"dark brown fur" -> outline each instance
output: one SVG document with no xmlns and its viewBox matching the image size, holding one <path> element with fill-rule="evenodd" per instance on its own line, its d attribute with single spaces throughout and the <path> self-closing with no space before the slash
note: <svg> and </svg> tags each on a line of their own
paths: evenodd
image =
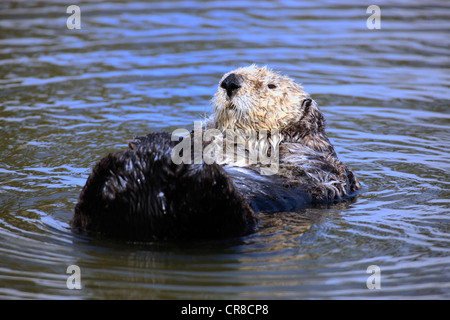
<svg viewBox="0 0 450 320">
<path fill-rule="evenodd" d="M 111 154 L 102 159 L 94 168 L 81 192 L 71 226 L 84 233 L 135 241 L 174 239 L 201 239 L 229 237 L 242 235 L 252 231 L 256 224 L 256 220 L 253 211 L 243 199 L 223 169 L 216 164 L 210 165 L 176 165 L 171 161 L 170 152 L 173 146 L 169 134 L 150 134 L 146 140 L 135 149 Z"/>
<path fill-rule="evenodd" d="M 316 104 L 304 90 L 290 79 L 274 73 L 268 69 L 251 66 L 247 68 L 237 69 L 230 80 L 234 86 L 220 84 L 214 99 L 214 116 L 206 121 L 205 128 L 228 129 L 279 130 L 282 141 L 279 147 L 279 169 L 275 175 L 267 176 L 261 175 L 258 169 L 260 164 L 236 168 L 226 161 L 220 164 L 185 164 L 175 165 L 172 161 L 170 154 L 174 145 L 169 134 L 159 133 L 137 138 L 130 144 L 131 150 L 108 155 L 95 166 L 82 191 L 76 207 L 72 224 L 78 231 L 129 240 L 190 239 L 232 237 L 246 234 L 256 229 L 257 221 L 254 212 L 270 212 L 295 211 L 316 203 L 331 203 L 353 198 L 361 187 L 358 180 L 349 168 L 339 160 L 325 130 L 325 119 Z"/>
<path fill-rule="evenodd" d="M 334 148 L 329 140 L 325 131 L 325 120 L 323 115 L 318 108 L 315 102 L 308 98 L 306 103 L 304 103 L 304 109 L 303 114 L 299 121 L 290 124 L 282 130 L 285 142 L 299 143 L 308 146 L 318 152 L 324 152 L 337 157 Z"/>
</svg>

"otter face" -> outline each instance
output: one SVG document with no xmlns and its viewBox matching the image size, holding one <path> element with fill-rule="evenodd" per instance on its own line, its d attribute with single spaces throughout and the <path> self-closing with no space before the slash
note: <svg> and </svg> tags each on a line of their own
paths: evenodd
<svg viewBox="0 0 450 320">
<path fill-rule="evenodd" d="M 261 68 L 255 65 L 237 69 L 225 74 L 219 83 L 218 89 L 213 99 L 213 113 L 219 129 L 267 130 L 268 131 L 276 129 L 280 130 L 287 127 L 301 118 L 303 113 L 304 103 L 309 97 L 302 87 L 289 78 L 272 71 L 265 67 Z"/>
</svg>

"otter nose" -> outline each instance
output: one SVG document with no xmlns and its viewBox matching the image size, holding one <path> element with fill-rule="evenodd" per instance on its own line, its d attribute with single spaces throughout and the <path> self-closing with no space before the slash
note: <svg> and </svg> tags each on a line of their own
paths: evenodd
<svg viewBox="0 0 450 320">
<path fill-rule="evenodd" d="M 221 84 L 220 87 L 226 90 L 227 92 L 228 97 L 231 98 L 231 97 L 235 91 L 241 87 L 239 80 L 234 73 L 232 73 L 224 79 Z"/>
</svg>

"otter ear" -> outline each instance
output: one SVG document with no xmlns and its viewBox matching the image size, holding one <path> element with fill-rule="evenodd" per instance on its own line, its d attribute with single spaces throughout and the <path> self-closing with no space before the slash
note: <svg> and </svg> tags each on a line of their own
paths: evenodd
<svg viewBox="0 0 450 320">
<path fill-rule="evenodd" d="M 305 111 L 305 108 L 310 108 L 308 107 L 312 104 L 313 100 L 309 98 L 307 98 L 303 100 L 302 103 L 302 107 Z"/>
<path fill-rule="evenodd" d="M 316 103 L 313 99 L 309 98 L 305 98 L 302 102 L 302 116 L 301 120 L 304 125 L 310 126 L 312 131 L 323 131 L 324 126 L 325 122 L 324 118 L 322 114 L 318 108 Z"/>
<path fill-rule="evenodd" d="M 309 113 L 310 113 L 311 110 L 310 109 L 311 105 L 315 102 L 310 98 L 306 98 L 301 101 L 301 108 L 303 116 L 303 117 Z"/>
</svg>

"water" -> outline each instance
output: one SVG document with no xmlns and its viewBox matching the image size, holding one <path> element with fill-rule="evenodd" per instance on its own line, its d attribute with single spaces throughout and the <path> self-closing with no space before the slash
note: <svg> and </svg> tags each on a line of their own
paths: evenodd
<svg viewBox="0 0 450 320">
<path fill-rule="evenodd" d="M 367 30 L 367 3 L 330 1 L 257 1 L 215 2 L 175 1 L 160 3 L 109 1 L 81 2 L 81 30 L 68 30 L 66 5 L 56 1 L 4 1 L 0 3 L 0 298 L 46 299 L 288 299 L 405 298 L 450 299 L 450 220 L 449 216 L 450 68 L 450 6 L 444 1 L 377 2 L 381 9 L 381 30 Z M 353 203 L 289 214 L 263 215 L 260 230 L 252 235 L 227 241 L 161 244 L 130 244 L 89 238 L 72 233 L 69 224 L 77 198 L 93 165 L 106 153 L 125 149 L 131 137 L 157 130 L 189 129 L 211 109 L 209 103 L 223 72 L 253 63 L 269 66 L 299 80 L 319 104 L 327 119 L 328 133 L 342 160 L 353 169 L 364 185 L 363 192 Z M 68 290 L 66 267 L 75 264 L 81 268 L 81 290 Z M 380 266 L 381 289 L 369 290 L 366 284 L 369 265 Z"/>
</svg>

